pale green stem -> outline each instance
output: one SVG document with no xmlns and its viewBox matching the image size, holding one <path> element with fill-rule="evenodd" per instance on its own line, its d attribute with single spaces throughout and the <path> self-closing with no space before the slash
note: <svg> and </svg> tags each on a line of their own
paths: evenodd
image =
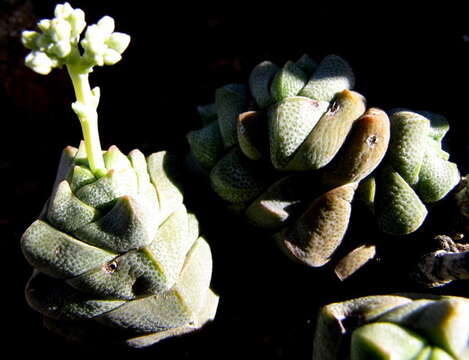
<svg viewBox="0 0 469 360">
<path fill-rule="evenodd" d="M 71 65 L 67 65 L 67 69 L 73 84 L 77 102 L 87 110 L 85 111 L 75 111 L 80 121 L 82 129 L 85 146 L 89 163 L 90 169 L 95 175 L 102 176 L 106 171 L 101 148 L 98 129 L 97 99 L 92 92 L 88 80 L 88 71 L 79 70 L 81 68 Z"/>
</svg>

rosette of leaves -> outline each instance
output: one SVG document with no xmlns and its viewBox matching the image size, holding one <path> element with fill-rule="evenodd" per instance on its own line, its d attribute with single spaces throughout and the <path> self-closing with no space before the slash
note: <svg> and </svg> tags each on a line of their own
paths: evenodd
<svg viewBox="0 0 469 360">
<path fill-rule="evenodd" d="M 390 234 L 401 235 L 412 233 L 422 225 L 428 213 L 428 206 L 436 203 L 444 198 L 460 181 L 460 175 L 456 164 L 449 161 L 449 155 L 442 147 L 442 141 L 449 128 L 448 121 L 443 116 L 429 112 L 421 112 L 406 110 L 396 110 L 391 113 L 391 138 L 386 157 L 380 169 L 367 185 L 371 187 L 370 202 L 373 206 L 378 223 L 382 231 Z"/>
<path fill-rule="evenodd" d="M 313 346 L 313 360 L 325 360 L 347 359 L 354 360 L 374 359 L 417 360 L 463 360 L 469 358 L 469 299 L 458 297 L 409 294 L 402 295 L 387 295 L 369 296 L 327 305 L 322 308 L 319 312 Z"/>
<path fill-rule="evenodd" d="M 214 103 L 198 109 L 205 125 L 202 129 L 192 131 L 187 136 L 192 155 L 203 170 L 208 174 L 213 190 L 232 208 L 243 214 L 250 223 L 274 232 L 277 240 L 291 257 L 315 268 L 329 262 L 343 240 L 348 228 L 355 194 L 373 209 L 376 218 L 369 221 L 377 223 L 382 231 L 393 234 L 407 234 L 414 231 L 421 225 L 427 214 L 425 203 L 436 202 L 445 196 L 457 182 L 459 177 L 456 166 L 448 161 L 448 154 L 441 149 L 441 141 L 449 127 L 447 121 L 437 114 L 406 112 L 391 112 L 391 122 L 386 112 L 375 107 L 367 108 L 364 97 L 351 89 L 354 85 L 354 75 L 349 64 L 339 56 L 329 55 L 318 63 L 305 55 L 295 62 L 289 60 L 282 68 L 268 61 L 261 62 L 250 73 L 249 84 L 229 84 L 216 90 Z M 343 279 L 375 256 L 376 247 L 365 240 L 336 265 L 336 274 Z M 396 174 L 408 175 L 407 181 L 398 178 Z M 377 177 L 373 176 L 377 166 L 381 168 Z M 387 152 L 385 166 L 379 165 Z"/>
<path fill-rule="evenodd" d="M 34 70 L 46 74 L 54 67 L 67 66 L 78 99 L 72 106 L 82 125 L 84 140 L 78 149 L 69 146 L 63 152 L 52 192 L 38 219 L 30 225 L 21 238 L 21 247 L 25 257 L 35 270 L 26 287 L 26 297 L 30 306 L 42 314 L 48 327 L 73 337 L 89 337 L 90 331 L 100 339 L 105 335 L 113 334 L 105 339 L 124 340 L 128 345 L 138 347 L 147 346 L 167 337 L 195 330 L 214 317 L 219 299 L 210 289 L 212 261 L 209 245 L 200 235 L 196 217 L 184 207 L 176 157 L 163 151 L 146 156 L 136 149 L 125 156 L 115 145 L 102 152 L 97 131 L 97 107 L 99 99 L 99 89 L 90 90 L 88 75 L 94 65 L 111 65 L 119 60 L 129 41 L 128 35 L 113 32 L 113 21 L 109 16 L 88 27 L 84 39 L 79 43 L 79 36 L 85 27 L 83 12 L 66 4 L 56 6 L 54 19 L 40 21 L 39 26 L 43 33 L 27 32 L 23 33 L 23 42 L 33 51 L 26 57 L 26 64 Z"/>
<path fill-rule="evenodd" d="M 351 204 L 358 183 L 374 170 L 384 156 L 389 140 L 389 120 L 385 112 L 376 108 L 367 109 L 364 97 L 353 90 L 354 75 L 348 63 L 337 55 L 328 55 L 318 64 L 305 54 L 297 62 L 289 61 L 281 68 L 268 61 L 262 62 L 251 71 L 248 85 L 230 84 L 216 90 L 214 104 L 198 108 L 206 126 L 187 135 L 192 155 L 209 176 L 213 190 L 234 209 L 243 214 L 250 223 L 275 233 L 282 247 L 295 259 L 310 266 L 318 267 L 328 263 L 341 242 L 348 227 L 351 211 Z M 356 249 L 341 265 L 341 276 L 345 277 L 374 255 L 374 246 L 363 245 Z"/>
</svg>

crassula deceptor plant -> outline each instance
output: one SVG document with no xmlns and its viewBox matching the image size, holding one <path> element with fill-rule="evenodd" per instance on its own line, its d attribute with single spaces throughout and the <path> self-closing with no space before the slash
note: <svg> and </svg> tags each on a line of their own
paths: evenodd
<svg viewBox="0 0 469 360">
<path fill-rule="evenodd" d="M 250 73 L 249 84 L 229 84 L 216 90 L 214 103 L 198 108 L 205 125 L 202 129 L 191 131 L 187 136 L 192 155 L 200 166 L 209 176 L 212 188 L 230 207 L 243 214 L 250 223 L 274 232 L 281 245 L 293 258 L 315 268 L 329 262 L 339 246 L 348 228 L 355 193 L 359 190 L 360 198 L 371 208 L 382 231 L 393 234 L 408 234 L 418 229 L 428 213 L 423 202 L 435 202 L 444 197 L 459 181 L 459 174 L 455 165 L 448 162 L 448 154 L 441 150 L 441 141 L 448 128 L 448 123 L 439 115 L 401 110 L 388 113 L 378 108 L 367 107 L 364 96 L 352 90 L 355 77 L 349 64 L 339 56 L 329 54 L 318 64 L 305 54 L 298 61 L 289 61 L 281 68 L 269 61 L 260 62 Z M 341 279 L 346 277 L 375 255 L 375 246 L 364 243 L 345 256 L 336 267 L 336 273 Z"/>
<path fill-rule="evenodd" d="M 387 295 L 369 296 L 326 305 L 319 312 L 313 346 L 313 360 L 361 360 L 365 359 L 422 360 L 464 360 L 469 358 L 469 299 L 459 297 L 410 294 Z"/>
<path fill-rule="evenodd" d="M 80 42 L 80 36 L 86 25 L 83 12 L 66 4 L 56 6 L 54 19 L 39 21 L 39 32 L 23 32 L 23 43 L 32 51 L 26 58 L 26 64 L 38 73 L 47 74 L 52 68 L 65 66 L 71 78 L 77 99 L 72 106 L 82 125 L 84 140 L 78 148 L 69 146 L 63 152 L 52 193 L 39 217 L 25 232 L 21 239 L 21 246 L 25 257 L 35 270 L 26 288 L 26 297 L 31 306 L 44 315 L 45 323 L 54 330 L 79 334 L 83 327 L 113 330 L 131 346 L 147 346 L 166 337 L 192 331 L 214 317 L 219 299 L 210 289 L 212 262 L 209 245 L 199 234 L 197 218 L 184 207 L 176 158 L 164 151 L 145 156 L 137 149 L 125 155 L 114 145 L 106 151 L 101 150 L 97 124 L 98 88 L 90 89 L 88 77 L 94 66 L 111 65 L 119 61 L 130 40 L 129 35 L 114 32 L 114 20 L 106 15 L 95 25 L 88 26 Z"/>
</svg>

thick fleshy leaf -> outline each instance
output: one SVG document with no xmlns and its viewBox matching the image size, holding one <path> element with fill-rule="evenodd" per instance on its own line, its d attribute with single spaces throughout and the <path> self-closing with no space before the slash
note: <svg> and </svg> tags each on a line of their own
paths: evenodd
<svg viewBox="0 0 469 360">
<path fill-rule="evenodd" d="M 94 208 L 86 204 L 74 196 L 67 181 L 62 181 L 57 186 L 48 203 L 46 216 L 51 225 L 64 232 L 71 233 L 81 227 L 94 221 L 100 216 L 100 212 Z"/>
<path fill-rule="evenodd" d="M 205 126 L 214 121 L 216 121 L 217 117 L 216 107 L 214 103 L 209 103 L 211 104 L 202 105 L 197 107 L 197 112 L 202 120 L 204 126 Z"/>
<path fill-rule="evenodd" d="M 366 178 L 359 183 L 356 193 L 355 198 L 359 201 L 372 213 L 374 213 L 374 205 L 376 190 L 376 178 L 371 175 Z"/>
<path fill-rule="evenodd" d="M 55 181 L 54 180 L 53 192 L 56 188 L 62 181 L 67 179 L 69 175 L 73 170 L 74 164 L 74 159 L 78 150 L 71 146 L 67 146 L 63 151 L 61 155 Z"/>
<path fill-rule="evenodd" d="M 449 124 L 447 119 L 442 115 L 434 113 L 427 111 L 419 111 L 418 113 L 430 120 L 430 125 L 431 125 L 430 129 L 429 136 L 436 141 L 441 142 L 443 138 L 449 130 Z"/>
<path fill-rule="evenodd" d="M 54 228 L 42 220 L 37 220 L 26 230 L 21 239 L 21 245 L 24 256 L 33 267 L 50 276 L 58 278 L 68 278 L 80 275 L 89 269 L 100 265 L 114 258 L 116 254 L 84 243 Z"/>
<path fill-rule="evenodd" d="M 270 87 L 270 91 L 271 95 L 276 101 L 280 101 L 288 97 L 296 96 L 305 85 L 309 77 L 305 72 L 292 61 L 288 61 L 281 70 L 277 72 L 273 79 Z"/>
<path fill-rule="evenodd" d="M 316 125 L 327 109 L 328 103 L 314 100 L 303 97 L 289 97 L 276 104 L 269 114 L 269 125 L 268 129 L 269 133 L 271 161 L 275 168 L 281 170 L 285 169 L 302 144 Z"/>
<path fill-rule="evenodd" d="M 413 189 L 409 185 L 398 172 L 394 171 L 391 167 L 383 167 L 377 179 L 376 193 L 374 207 L 378 223 L 382 231 L 390 234 L 401 235 L 412 233 L 420 227 L 426 218 L 428 211 Z"/>
<path fill-rule="evenodd" d="M 39 272 L 34 272 L 26 287 L 26 298 L 30 306 L 37 311 L 48 317 L 59 320 L 83 320 L 92 319 L 102 314 L 115 309 L 125 304 L 125 301 L 112 299 L 100 299 L 77 291 L 62 281 L 51 278 Z"/>
<path fill-rule="evenodd" d="M 308 199 L 312 199 L 319 195 L 319 187 L 314 185 L 314 178 L 299 173 L 298 175 L 290 175 L 283 178 L 274 183 L 264 192 L 250 204 L 245 213 L 248 220 L 256 226 L 263 228 L 275 229 L 280 227 L 285 224 L 305 209 Z"/>
<path fill-rule="evenodd" d="M 305 86 L 301 91 L 299 95 L 308 97 L 314 99 L 326 101 L 331 101 L 337 93 L 347 89 L 353 88 L 354 84 L 354 75 L 350 66 L 344 59 L 336 55 L 328 55 L 320 62 L 314 73 Z"/>
<path fill-rule="evenodd" d="M 413 330 L 426 337 L 432 343 L 440 347 L 458 359 L 464 359 L 469 358 L 469 300 L 466 299 L 453 297 L 453 298 L 444 298 L 438 301 L 428 302 L 416 307 L 399 309 L 383 316 L 382 321 L 394 322 Z"/>
<path fill-rule="evenodd" d="M 89 168 L 89 164 L 87 156 L 85 141 L 81 140 L 79 146 L 75 155 L 74 161 L 75 165 L 82 166 Z"/>
<path fill-rule="evenodd" d="M 372 245 L 361 245 L 350 252 L 339 261 L 336 265 L 334 271 L 338 278 L 342 281 L 346 279 L 357 271 L 362 267 L 368 262 L 375 257 L 376 253 L 376 246 Z"/>
<path fill-rule="evenodd" d="M 402 296 L 388 295 L 372 296 L 358 298 L 336 303 L 329 304 L 321 308 L 319 312 L 313 344 L 313 360 L 336 360 L 341 359 L 340 355 L 344 344 L 349 344 L 346 340 L 346 338 L 354 328 L 363 325 L 372 320 L 385 313 L 396 306 L 409 303 L 413 300 Z M 349 319 L 355 320 L 350 323 Z"/>
<path fill-rule="evenodd" d="M 334 186 L 339 186 L 351 182 L 356 182 L 360 181 L 369 175 L 379 164 L 383 158 L 388 147 L 390 136 L 390 127 L 388 117 L 384 111 L 374 108 L 369 108 L 355 123 L 345 143 L 333 160 L 324 170 L 323 177 L 323 181 Z"/>
<path fill-rule="evenodd" d="M 99 210 L 106 210 L 112 207 L 119 197 L 137 195 L 137 178 L 135 172 L 129 169 L 124 169 L 122 170 L 111 170 L 105 175 L 94 182 L 83 186 L 75 192 L 76 197 L 90 206 Z"/>
<path fill-rule="evenodd" d="M 199 223 L 196 216 L 194 214 L 190 213 L 188 213 L 188 238 L 191 239 L 197 239 L 199 236 Z"/>
<path fill-rule="evenodd" d="M 127 156 L 126 156 L 115 146 L 111 146 L 103 155 L 104 162 L 107 170 L 111 169 L 119 171 L 120 170 L 128 170 L 132 169 L 131 163 Z"/>
<path fill-rule="evenodd" d="M 435 303 L 439 299 L 416 299 L 411 302 L 398 306 L 375 319 L 377 321 L 384 322 L 388 322 L 395 323 L 399 325 L 405 325 L 406 321 L 409 317 L 414 315 L 423 309 L 431 304 Z"/>
<path fill-rule="evenodd" d="M 147 215 L 147 218 L 156 223 L 162 221 L 159 211 L 159 200 L 155 188 L 151 182 L 150 176 L 148 172 L 147 162 L 145 156 L 138 150 L 132 150 L 129 154 L 129 159 L 136 174 L 137 178 L 137 194 L 135 197 L 136 200 L 144 210 Z"/>
<path fill-rule="evenodd" d="M 84 186 L 92 183 L 97 180 L 93 173 L 88 168 L 84 166 L 80 166 L 76 165 L 73 168 L 69 176 L 68 182 L 73 193 L 77 192 L 80 188 Z"/>
<path fill-rule="evenodd" d="M 359 94 L 355 92 L 345 90 L 339 93 L 326 113 L 324 113 L 320 120 L 301 145 L 296 152 L 294 156 L 287 166 L 287 170 L 293 170 L 297 171 L 302 170 L 313 170 L 318 169 L 328 164 L 337 153 L 344 142 L 353 124 L 365 111 L 365 102 L 363 97 Z"/>
<path fill-rule="evenodd" d="M 250 75 L 249 80 L 249 86 L 251 94 L 255 100 L 257 104 L 261 109 L 265 108 L 271 104 L 274 100 L 271 96 L 269 89 L 273 78 L 278 71 L 279 71 L 279 67 L 275 64 L 269 61 L 263 61 L 253 68 Z"/>
<path fill-rule="evenodd" d="M 239 114 L 246 111 L 248 106 L 248 91 L 245 85 L 239 84 L 228 84 L 216 90 L 215 95 L 215 101 L 218 117 L 218 122 L 222 138 L 225 148 L 231 147 L 237 143 L 237 121 Z"/>
<path fill-rule="evenodd" d="M 309 266 L 316 267 L 322 266 L 328 262 L 335 251 L 340 244 L 348 227 L 351 211 L 351 203 L 356 187 L 356 183 L 350 183 L 327 192 L 315 200 L 311 205 L 298 220 L 277 235 L 280 242 L 293 257 Z"/>
<path fill-rule="evenodd" d="M 81 275 L 68 280 L 67 283 L 76 289 L 88 294 L 101 298 L 131 300 L 139 297 L 151 295 L 168 289 L 167 282 L 163 268 L 160 264 L 156 263 L 150 253 L 144 249 L 127 252 L 96 268 L 92 269 Z"/>
<path fill-rule="evenodd" d="M 246 157 L 252 160 L 259 160 L 263 158 L 268 158 L 269 153 L 268 134 L 268 119 L 265 112 L 259 111 L 248 111 L 239 115 L 238 120 L 237 133 L 238 131 L 238 140 L 240 148 Z"/>
<path fill-rule="evenodd" d="M 197 322 L 197 316 L 203 309 L 209 292 L 209 288 L 212 272 L 212 258 L 209 245 L 203 237 L 199 237 L 192 247 L 187 255 L 184 267 L 181 272 L 180 276 L 173 289 L 176 292 L 184 299 L 185 304 L 192 312 L 193 321 Z"/>
<path fill-rule="evenodd" d="M 261 173 L 260 169 L 244 157 L 240 149 L 236 147 L 222 158 L 212 170 L 210 174 L 210 178 L 213 190 L 222 198 L 227 201 L 237 203 L 247 202 L 259 195 L 266 185 L 265 180 L 265 175 Z"/>
<path fill-rule="evenodd" d="M 129 161 L 137 176 L 138 188 L 138 193 L 144 193 L 147 191 L 146 184 L 151 183 L 150 177 L 148 171 L 146 159 L 143 153 L 136 149 L 130 152 L 128 156 Z"/>
<path fill-rule="evenodd" d="M 295 63 L 295 65 L 299 67 L 302 70 L 310 77 L 311 77 L 318 65 L 316 61 L 314 61 L 311 57 L 306 54 L 303 54 Z"/>
<path fill-rule="evenodd" d="M 445 351 L 441 349 L 436 347 L 431 347 L 433 348 L 429 348 L 429 350 L 428 354 L 422 354 L 421 357 L 415 360 L 455 360 L 454 358 Z"/>
<path fill-rule="evenodd" d="M 419 175 L 419 179 L 415 186 L 417 192 L 422 201 L 429 203 L 438 201 L 445 197 L 460 181 L 460 175 L 456 164 L 441 158 L 433 148 L 429 146 L 423 160 Z"/>
<path fill-rule="evenodd" d="M 180 171 L 177 165 L 177 161 L 174 155 L 163 151 L 161 151 L 150 155 L 147 159 L 148 166 L 148 170 L 152 183 L 156 189 L 159 205 L 160 218 L 164 219 L 177 209 L 183 201 L 183 196 L 180 176 Z"/>
<path fill-rule="evenodd" d="M 391 119 L 391 137 L 388 154 L 389 161 L 392 166 L 408 184 L 412 186 L 417 183 L 420 170 L 423 162 L 427 147 L 427 140 L 430 129 L 430 121 L 424 117 L 414 112 L 406 111 L 400 111 L 392 114 Z"/>
<path fill-rule="evenodd" d="M 193 234 L 189 234 L 189 218 L 185 207 L 181 204 L 179 208 L 175 211 L 161 224 L 155 237 L 151 244 L 147 245 L 147 250 L 156 263 L 158 263 L 164 273 L 166 281 L 165 288 L 168 289 L 175 283 L 180 273 L 189 250 L 197 238 Z"/>
<path fill-rule="evenodd" d="M 129 339 L 126 343 L 130 346 L 137 348 L 145 347 L 156 343 L 166 338 L 184 334 L 195 330 L 199 328 L 208 321 L 214 319 L 216 311 L 218 305 L 219 297 L 209 290 L 205 301 L 205 305 L 201 311 L 196 315 L 196 319 L 192 324 L 192 322 L 185 324 L 182 326 L 158 332 Z"/>
<path fill-rule="evenodd" d="M 114 252 L 121 253 L 130 250 L 140 248 L 149 244 L 153 240 L 157 230 L 158 224 L 157 219 L 149 214 L 136 200 L 129 196 L 124 196 L 119 198 L 112 209 L 97 221 L 88 224 L 75 230 L 74 233 L 78 238 L 85 242 Z"/>
<path fill-rule="evenodd" d="M 371 323 L 363 326 L 355 330 L 352 334 L 350 355 L 351 360 L 373 359 L 380 360 L 386 360 L 390 359 L 401 360 L 413 360 L 417 357 L 419 353 L 423 351 L 427 344 L 427 341 L 416 333 L 394 324 L 388 323 Z"/>
<path fill-rule="evenodd" d="M 191 152 L 202 167 L 207 169 L 211 169 L 222 156 L 224 149 L 223 142 L 219 127 L 218 122 L 211 122 L 203 128 L 189 132 L 186 136 L 191 148 Z"/>
</svg>

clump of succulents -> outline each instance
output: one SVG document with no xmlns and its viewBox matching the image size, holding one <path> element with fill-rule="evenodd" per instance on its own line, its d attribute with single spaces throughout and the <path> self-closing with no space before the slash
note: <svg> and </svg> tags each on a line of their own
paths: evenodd
<svg viewBox="0 0 469 360">
<path fill-rule="evenodd" d="M 261 62 L 250 73 L 248 84 L 229 84 L 216 89 L 214 103 L 198 108 L 205 127 L 190 132 L 187 136 L 192 155 L 210 178 L 211 187 L 231 208 L 243 214 L 248 221 L 256 226 L 272 231 L 283 248 L 295 259 L 310 266 L 319 267 L 329 262 L 341 243 L 347 231 L 356 192 L 371 208 L 380 229 L 385 233 L 401 235 L 417 231 L 428 213 L 425 204 L 440 200 L 460 181 L 456 165 L 448 161 L 448 154 L 441 149 L 441 141 L 448 128 L 448 123 L 442 116 L 426 112 L 398 110 L 389 113 L 374 107 L 367 107 L 364 96 L 352 90 L 355 77 L 349 64 L 339 56 L 329 55 L 317 63 L 306 54 L 296 61 L 288 61 L 282 68 L 268 61 Z M 375 255 L 375 245 L 362 243 L 343 258 L 335 268 L 339 278 L 345 278 Z"/>
<path fill-rule="evenodd" d="M 452 296 L 440 296 L 409 294 L 400 295 L 383 295 L 363 297 L 324 306 L 319 312 L 313 346 L 313 360 L 329 360 L 348 359 L 352 360 L 375 359 L 415 360 L 420 359 L 449 360 L 463 360 L 469 358 L 469 299 Z"/>
<path fill-rule="evenodd" d="M 25 232 L 21 239 L 21 247 L 25 257 L 35 270 L 27 285 L 26 296 L 30 305 L 44 315 L 46 325 L 58 331 L 70 331 L 70 327 L 94 326 L 117 331 L 130 346 L 146 346 L 167 337 L 195 330 L 214 317 L 219 299 L 209 288 L 212 270 L 212 260 L 209 245 L 200 235 L 196 217 L 187 210 L 184 204 L 176 158 L 164 151 L 146 156 L 136 149 L 125 156 L 115 145 L 103 152 L 99 141 L 97 108 L 100 94 L 99 88 L 90 89 L 89 76 L 95 66 L 112 65 L 119 61 L 130 40 L 128 35 L 114 31 L 114 20 L 107 15 L 87 28 L 83 11 L 66 3 L 56 6 L 54 19 L 41 20 L 38 24 L 39 31 L 24 31 L 22 37 L 24 45 L 31 50 L 26 59 L 26 65 L 40 74 L 47 74 L 55 67 L 65 67 L 72 81 L 76 97 L 72 107 L 81 123 L 84 139 L 78 149 L 70 146 L 63 151 L 52 192 L 39 217 Z"/>
</svg>

